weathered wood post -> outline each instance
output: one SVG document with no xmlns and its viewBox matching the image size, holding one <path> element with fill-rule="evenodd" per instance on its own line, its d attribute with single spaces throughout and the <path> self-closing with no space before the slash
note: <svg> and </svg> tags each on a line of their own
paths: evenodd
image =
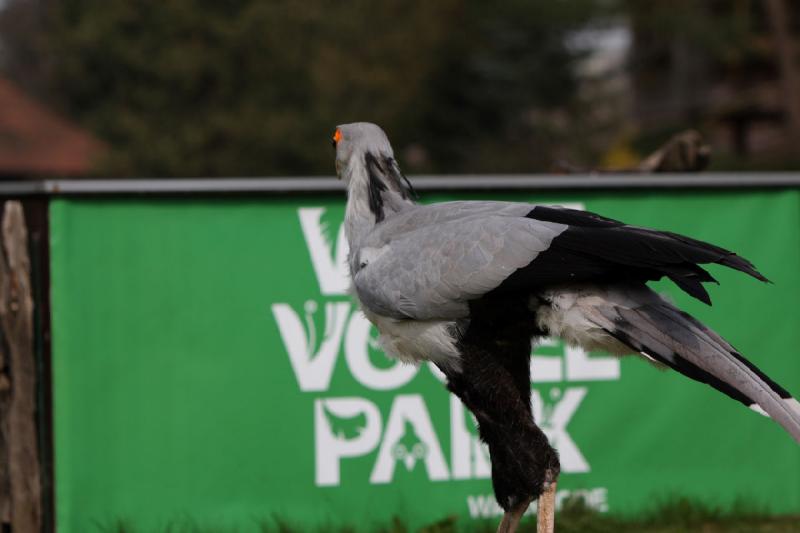
<svg viewBox="0 0 800 533">
<path fill-rule="evenodd" d="M 2 335 L 2 346 L 0 350 L 0 525 L 9 524 L 11 533 L 40 533 L 42 520 L 41 475 L 37 437 L 36 408 L 36 369 L 33 332 L 33 303 L 28 246 L 28 237 L 22 205 L 17 201 L 6 201 L 2 221 L 2 252 L 0 256 L 0 327 Z"/>
</svg>

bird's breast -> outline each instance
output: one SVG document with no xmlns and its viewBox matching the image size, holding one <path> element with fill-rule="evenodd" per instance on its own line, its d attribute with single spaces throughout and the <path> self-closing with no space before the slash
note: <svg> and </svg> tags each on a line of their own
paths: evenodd
<svg viewBox="0 0 800 533">
<path fill-rule="evenodd" d="M 415 364 L 426 361 L 430 361 L 452 368 L 460 368 L 460 352 L 457 347 L 457 326 L 454 321 L 432 320 L 401 320 L 376 314 L 362 307 L 364 314 L 373 325 L 377 328 L 380 335 L 379 341 L 387 356 L 402 361 Z"/>
</svg>

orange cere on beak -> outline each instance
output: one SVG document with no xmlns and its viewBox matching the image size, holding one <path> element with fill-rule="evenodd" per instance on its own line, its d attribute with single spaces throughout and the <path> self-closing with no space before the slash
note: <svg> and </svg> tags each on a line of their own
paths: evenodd
<svg viewBox="0 0 800 533">
<path fill-rule="evenodd" d="M 332 137 L 332 145 L 335 151 L 337 151 L 338 142 L 342 139 L 342 134 L 339 128 L 336 129 Z M 337 179 L 341 179 L 341 168 L 340 168 L 342 164 L 337 156 L 335 163 L 337 174 Z"/>
</svg>

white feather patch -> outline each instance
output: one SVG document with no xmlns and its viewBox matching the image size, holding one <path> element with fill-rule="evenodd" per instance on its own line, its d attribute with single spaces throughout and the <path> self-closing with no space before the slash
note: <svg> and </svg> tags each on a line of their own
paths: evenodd
<svg viewBox="0 0 800 533">
<path fill-rule="evenodd" d="M 657 364 L 661 364 L 658 361 L 651 356 L 645 352 L 641 351 L 639 353 L 650 361 Z"/>
<path fill-rule="evenodd" d="M 423 361 L 431 361 L 451 368 L 455 370 L 460 370 L 461 364 L 460 353 L 456 345 L 456 340 L 453 335 L 455 324 L 451 321 L 429 320 L 399 320 L 374 314 L 362 308 L 367 319 L 375 325 L 380 333 L 379 341 L 386 354 L 391 357 L 407 363 L 418 364 Z"/>
<path fill-rule="evenodd" d="M 580 346 L 588 351 L 599 350 L 615 355 L 623 355 L 636 353 L 606 332 L 614 327 L 614 323 L 596 312 L 596 308 L 607 304 L 608 300 L 604 289 L 591 286 L 579 286 L 575 287 L 562 287 L 545 292 L 542 297 L 551 305 L 539 307 L 536 318 L 537 325 L 552 336 L 564 339 L 568 344 Z"/>
<path fill-rule="evenodd" d="M 800 402 L 796 399 L 792 397 L 780 400 L 788 406 L 789 410 L 795 413 L 800 417 Z M 764 411 L 759 405 L 755 404 L 751 404 L 749 408 L 758 413 L 769 418 L 771 418 L 769 414 Z"/>
</svg>

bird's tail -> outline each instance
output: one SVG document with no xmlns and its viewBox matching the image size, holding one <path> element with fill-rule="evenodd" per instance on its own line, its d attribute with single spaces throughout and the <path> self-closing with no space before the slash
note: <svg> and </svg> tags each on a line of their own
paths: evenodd
<svg viewBox="0 0 800 533">
<path fill-rule="evenodd" d="M 587 289 L 559 293 L 555 291 L 543 297 L 549 306 L 539 314 L 540 325 L 571 342 L 594 348 L 603 346 L 601 332 L 615 340 L 618 348 L 620 344 L 661 364 L 671 367 L 686 376 L 709 385 L 762 414 L 769 416 L 787 430 L 796 441 L 800 444 L 800 403 L 781 387 L 735 350 L 728 342 L 694 318 L 663 299 L 645 286 L 602 289 Z"/>
</svg>

